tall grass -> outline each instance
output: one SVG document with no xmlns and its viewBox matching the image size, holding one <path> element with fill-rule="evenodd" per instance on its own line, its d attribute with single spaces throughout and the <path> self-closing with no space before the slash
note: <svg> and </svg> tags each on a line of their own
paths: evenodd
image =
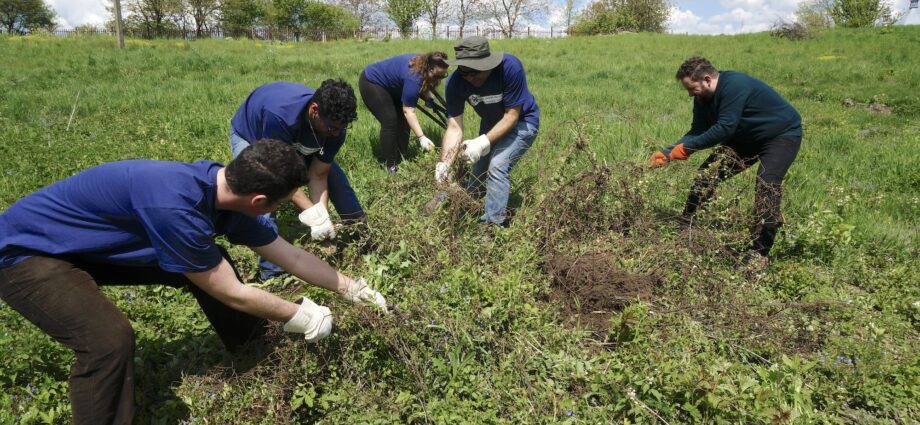
<svg viewBox="0 0 920 425">
<path fill-rule="evenodd" d="M 337 305 L 337 331 L 329 341 L 314 347 L 281 336 L 271 357 L 241 377 L 219 373 L 220 346 L 187 293 L 165 289 L 107 289 L 138 327 L 139 362 L 164 367 L 139 372 L 141 422 L 211 421 L 454 422 L 654 421 L 658 414 L 670 422 L 721 420 L 738 422 L 920 420 L 915 401 L 920 397 L 918 252 L 920 203 L 920 28 L 902 27 L 864 30 L 835 30 L 798 43 L 757 34 L 728 37 L 631 34 L 608 37 L 493 41 L 492 48 L 519 56 L 541 109 L 541 131 L 534 148 L 515 171 L 514 204 L 522 219 L 485 242 L 474 225 L 476 214 L 418 213 L 432 191 L 434 155 L 414 155 L 393 178 L 373 158 L 379 125 L 363 106 L 339 158 L 370 216 L 379 249 L 366 255 L 349 246 L 326 258 L 348 272 L 370 276 L 405 313 L 399 320 L 369 318 L 317 291 L 306 291 L 317 300 Z M 788 230 L 777 246 L 777 261 L 768 276 L 754 279 L 737 274 L 717 253 L 655 247 L 652 241 L 632 239 L 616 251 L 615 263 L 625 271 L 653 273 L 661 279 L 654 297 L 611 313 L 609 333 L 587 332 L 559 316 L 537 236 L 547 228 L 569 226 L 541 209 L 564 181 L 601 164 L 644 163 L 651 152 L 672 143 L 690 127 L 691 101 L 672 76 L 682 59 L 703 54 L 720 68 L 746 72 L 771 84 L 801 112 L 805 129 L 803 147 L 786 180 L 784 208 Z M 130 158 L 188 161 L 204 158 L 229 161 L 228 120 L 254 86 L 278 79 L 318 86 L 325 78 L 343 78 L 355 87 L 362 68 L 372 62 L 409 51 L 451 50 L 452 41 L 342 41 L 331 43 L 276 44 L 248 41 L 130 41 L 123 52 L 108 38 L 1 37 L 0 52 L 0 209 L 41 187 L 99 163 Z M 0 367 L 3 384 L 0 419 L 27 422 L 67 419 L 66 380 L 69 355 L 4 305 L 0 342 L 11 361 Z M 635 176 L 650 210 L 660 213 L 661 247 L 683 240 L 666 219 L 679 211 L 702 153 L 686 162 Z M 728 223 L 730 235 L 745 224 L 724 211 L 750 211 L 754 176 L 748 172 L 723 185 L 705 226 Z M 781 331 L 759 321 L 810 334 L 808 350 L 767 343 Z M 729 327 L 722 316 L 738 314 L 725 306 L 747 310 L 749 326 Z M 287 279 L 267 286 L 288 296 L 302 289 Z M 689 311 L 685 302 L 691 293 L 698 297 L 704 318 Z M 252 256 L 237 248 L 245 273 L 253 277 Z M 893 113 L 870 112 L 869 103 L 889 104 Z M 747 295 L 748 305 L 728 303 L 730 293 Z M 297 240 L 303 230 L 288 222 L 285 235 Z M 598 242 L 579 241 L 572 249 L 588 250 Z M 587 141 L 587 149 L 570 154 L 577 140 Z M 477 119 L 466 119 L 468 135 L 479 125 Z M 436 126 L 425 122 L 427 134 L 441 135 Z"/>
</svg>

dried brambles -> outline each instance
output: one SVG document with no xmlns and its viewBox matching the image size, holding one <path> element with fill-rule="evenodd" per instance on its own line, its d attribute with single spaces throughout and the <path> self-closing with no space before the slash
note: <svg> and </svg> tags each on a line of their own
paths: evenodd
<svg viewBox="0 0 920 425">
<path fill-rule="evenodd" d="M 746 244 L 752 213 L 742 200 L 753 195 L 748 189 L 734 193 L 723 190 L 718 212 L 707 211 L 702 222 L 680 222 L 675 213 L 662 212 L 654 207 L 656 200 L 649 197 L 647 182 L 656 178 L 653 169 L 634 163 L 598 164 L 585 135 L 575 125 L 575 140 L 556 175 L 575 175 L 571 179 L 562 181 L 545 195 L 537 208 L 530 212 L 553 220 L 530 220 L 543 260 L 543 270 L 550 276 L 550 294 L 561 306 L 561 316 L 568 321 L 590 330 L 604 340 L 611 325 L 611 317 L 632 303 L 643 302 L 661 316 L 660 327 L 689 316 L 714 335 L 731 338 L 755 338 L 754 344 L 768 351 L 787 353 L 811 352 L 820 348 L 822 337 L 801 330 L 801 324 L 825 315 L 832 306 L 816 303 L 799 303 L 791 305 L 751 305 L 746 299 L 745 291 L 729 280 L 738 278 L 740 283 L 753 279 L 756 285 L 761 277 L 744 275 L 736 270 L 739 247 Z M 577 163 L 588 163 L 589 167 L 576 173 L 566 169 Z M 726 156 L 721 163 L 730 166 L 739 159 Z M 667 337 L 668 329 L 662 329 L 662 337 Z"/>
</svg>

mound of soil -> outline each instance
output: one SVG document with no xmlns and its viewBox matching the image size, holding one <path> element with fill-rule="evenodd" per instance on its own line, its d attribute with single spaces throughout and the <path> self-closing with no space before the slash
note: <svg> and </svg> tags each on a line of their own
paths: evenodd
<svg viewBox="0 0 920 425">
<path fill-rule="evenodd" d="M 654 289 L 661 279 L 657 276 L 631 273 L 616 269 L 609 254 L 601 253 L 593 253 L 580 256 L 569 256 L 559 255 L 548 258 L 544 267 L 546 271 L 553 279 L 551 287 L 554 298 L 563 304 L 563 317 L 570 321 L 579 321 L 593 331 L 603 331 L 610 327 L 609 320 L 611 314 L 620 310 L 627 305 L 639 301 L 651 301 Z"/>
</svg>

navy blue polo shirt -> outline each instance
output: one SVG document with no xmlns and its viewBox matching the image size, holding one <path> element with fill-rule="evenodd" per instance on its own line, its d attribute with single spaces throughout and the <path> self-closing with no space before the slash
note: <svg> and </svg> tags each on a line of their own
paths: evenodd
<svg viewBox="0 0 920 425">
<path fill-rule="evenodd" d="M 315 134 L 304 116 L 316 90 L 301 84 L 286 82 L 272 82 L 256 88 L 240 106 L 231 121 L 232 129 L 244 139 L 251 143 L 264 139 L 276 139 L 292 145 L 304 156 L 317 155 L 317 158 L 326 163 L 331 163 L 346 139 L 346 129 L 342 130 L 338 136 L 323 137 Z"/>
<path fill-rule="evenodd" d="M 99 165 L 45 187 L 15 203 L 0 215 L 0 267 L 8 267 L 35 255 L 67 255 L 86 261 L 132 266 L 157 266 L 165 271 L 178 273 L 207 271 L 219 264 L 222 258 L 214 239 L 218 235 L 226 235 L 231 243 L 252 246 L 265 246 L 277 238 L 277 234 L 265 217 L 250 217 L 240 213 L 216 209 L 217 173 L 224 165 L 210 161 L 190 163 L 138 160 L 130 160 Z"/>
<path fill-rule="evenodd" d="M 528 89 L 524 70 L 522 64 L 515 56 L 505 53 L 501 64 L 493 69 L 481 87 L 474 87 L 461 77 L 458 72 L 453 72 L 447 82 L 445 92 L 448 114 L 451 117 L 462 115 L 464 111 L 464 102 L 469 103 L 481 118 L 480 129 L 480 134 L 484 134 L 494 127 L 503 116 L 506 110 L 521 105 L 521 119 L 535 127 L 539 128 L 539 110 L 534 97 Z"/>
<path fill-rule="evenodd" d="M 363 72 L 368 81 L 384 88 L 395 99 L 400 99 L 404 106 L 415 107 L 419 99 L 422 82 L 422 75 L 413 71 L 410 67 L 410 62 L 417 54 L 411 53 L 390 58 L 367 66 Z"/>
</svg>

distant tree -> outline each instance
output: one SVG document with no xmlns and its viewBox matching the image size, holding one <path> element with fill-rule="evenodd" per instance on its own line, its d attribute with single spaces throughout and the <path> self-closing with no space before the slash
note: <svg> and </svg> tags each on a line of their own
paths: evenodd
<svg viewBox="0 0 920 425">
<path fill-rule="evenodd" d="M 378 17 L 381 13 L 383 8 L 380 0 L 337 0 L 336 4 L 351 13 L 358 21 L 359 30 L 364 30 L 378 22 Z"/>
<path fill-rule="evenodd" d="M 466 26 L 480 18 L 482 13 L 482 9 L 480 4 L 482 0 L 454 0 L 454 9 L 456 12 L 456 19 L 453 21 L 459 25 L 459 36 L 463 37 Z"/>
<path fill-rule="evenodd" d="M 424 11 L 424 0 L 385 0 L 384 11 L 396 25 L 402 37 L 407 37 L 415 23 L 422 15 Z"/>
<path fill-rule="evenodd" d="M 299 37 L 302 33 L 302 26 L 300 20 L 306 6 L 306 0 L 272 0 L 268 15 L 272 27 L 282 31 L 291 32 L 295 37 Z"/>
<path fill-rule="evenodd" d="M 54 28 L 54 19 L 56 15 L 54 11 L 40 0 L 0 0 L 0 22 L 7 34 L 24 34 L 42 28 L 50 30 Z"/>
<path fill-rule="evenodd" d="M 570 28 L 572 24 L 572 21 L 575 16 L 575 11 L 579 2 L 578 0 L 565 0 L 563 11 L 563 17 L 562 15 L 563 22 L 561 22 L 566 28 Z"/>
<path fill-rule="evenodd" d="M 436 37 L 438 24 L 443 22 L 452 12 L 452 3 L 448 0 L 422 0 L 422 15 L 432 28 L 432 38 Z"/>
<path fill-rule="evenodd" d="M 193 22 L 195 29 L 196 36 L 200 38 L 209 25 L 213 23 L 217 20 L 217 15 L 220 9 L 220 4 L 218 0 L 184 0 L 184 11 Z"/>
<path fill-rule="evenodd" d="M 126 28 L 140 31 L 142 37 L 161 37 L 176 31 L 181 18 L 183 8 L 180 0 L 125 0 L 124 5 L 128 13 L 125 23 Z"/>
<path fill-rule="evenodd" d="M 220 23 L 224 30 L 230 35 L 235 37 L 246 36 L 250 36 L 255 28 L 264 24 L 267 18 L 269 6 L 266 0 L 221 0 Z"/>
<path fill-rule="evenodd" d="M 320 31 L 331 31 L 350 32 L 358 29 L 358 20 L 347 11 L 339 7 L 313 0 L 273 0 L 270 16 L 270 20 L 274 27 L 290 32 L 298 37 L 304 34 Z"/>
<path fill-rule="evenodd" d="M 890 24 L 893 20 L 892 12 L 889 6 L 881 0 L 834 0 L 831 12 L 834 23 L 839 26 L 856 28 L 873 26 L 879 23 L 886 24 Z"/>
<path fill-rule="evenodd" d="M 105 29 L 97 26 L 97 25 L 91 23 L 87 23 L 74 27 L 74 33 L 80 35 L 94 35 L 105 31 Z"/>
<path fill-rule="evenodd" d="M 810 30 L 817 30 L 829 28 L 834 24 L 833 18 L 831 13 L 833 6 L 834 0 L 810 0 L 800 3 L 795 15 L 796 20 Z"/>
<path fill-rule="evenodd" d="M 548 0 L 484 0 L 481 4 L 484 11 L 484 15 L 494 24 L 499 27 L 502 33 L 505 37 L 512 37 L 522 21 L 527 21 L 536 19 L 544 15 L 549 8 Z"/>
<path fill-rule="evenodd" d="M 306 32 L 314 31 L 320 31 L 350 33 L 359 29 L 359 22 L 357 18 L 348 11 L 340 7 L 312 0 L 306 2 L 306 6 L 300 18 L 301 24 Z"/>
<path fill-rule="evenodd" d="M 590 35 L 595 34 L 607 34 L 622 31 L 647 32 L 664 32 L 671 5 L 668 0 L 598 0 L 579 15 L 576 24 L 568 31 L 572 34 Z"/>
</svg>

